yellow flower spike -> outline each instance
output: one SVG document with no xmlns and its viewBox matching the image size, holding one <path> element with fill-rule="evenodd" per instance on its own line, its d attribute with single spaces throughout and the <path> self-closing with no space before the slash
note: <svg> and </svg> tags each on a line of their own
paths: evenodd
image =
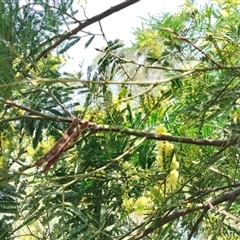
<svg viewBox="0 0 240 240">
<path fill-rule="evenodd" d="M 41 143 L 45 150 L 46 149 L 48 151 L 53 147 L 55 143 L 55 138 L 54 140 L 53 136 L 49 135 L 51 136 L 48 136 L 46 141 L 42 141 Z"/>
<path fill-rule="evenodd" d="M 144 211 L 143 207 L 139 207 L 135 212 L 137 216 L 143 216 Z"/>
<path fill-rule="evenodd" d="M 165 145 L 163 141 L 161 141 L 157 143 L 156 147 L 158 151 L 159 155 L 162 155 L 162 153 L 164 150 L 165 149 Z"/>
<path fill-rule="evenodd" d="M 159 183 L 159 185 L 155 185 L 153 188 L 153 192 L 155 193 L 155 197 L 157 195 L 160 196 L 158 195 L 163 196 L 164 196 L 164 187 L 162 183 Z"/>
<path fill-rule="evenodd" d="M 142 197 L 139 197 L 136 201 L 134 205 L 137 207 L 144 207 L 150 202 L 150 198 L 144 196 L 140 196 Z"/>
<path fill-rule="evenodd" d="M 122 208 L 123 206 L 126 211 L 127 211 L 132 209 L 134 205 L 135 199 L 134 198 L 130 198 L 128 199 L 124 199 L 122 204 Z"/>
<path fill-rule="evenodd" d="M 175 169 L 173 169 L 172 171 L 171 169 L 168 179 L 169 183 L 170 181 L 175 182 L 177 182 L 179 175 L 178 171 Z"/>
<path fill-rule="evenodd" d="M 32 148 L 34 147 L 28 146 L 27 146 L 26 150 L 28 155 L 31 156 L 33 156 L 35 152 L 36 151 Z"/>
<path fill-rule="evenodd" d="M 167 141 L 163 142 L 165 143 L 165 152 L 167 155 L 171 153 L 174 148 L 174 145 L 170 143 Z"/>
<path fill-rule="evenodd" d="M 176 155 L 174 154 L 172 158 L 172 161 L 178 161 L 176 159 Z"/>
<path fill-rule="evenodd" d="M 179 163 L 176 159 L 176 158 L 175 154 L 172 159 L 171 166 L 172 169 L 178 169 L 179 167 Z"/>
<path fill-rule="evenodd" d="M 139 216 L 143 215 L 143 214 L 147 208 L 147 206 L 151 201 L 151 199 L 150 198 L 145 196 L 140 196 L 142 197 L 139 197 L 136 201 L 134 205 L 136 209 L 136 214 Z"/>
<path fill-rule="evenodd" d="M 155 128 L 155 132 L 158 134 L 166 134 L 167 132 L 166 128 L 161 124 L 162 125 L 160 125 Z"/>
<path fill-rule="evenodd" d="M 179 175 L 179 173 L 176 169 L 172 169 L 167 178 L 167 187 L 170 191 L 170 189 L 173 190 L 176 188 L 177 183 Z"/>
<path fill-rule="evenodd" d="M 161 171 L 163 171 L 164 164 L 163 159 L 161 155 L 159 155 L 156 157 L 156 161 L 157 160 Z"/>
<path fill-rule="evenodd" d="M 166 155 L 172 154 L 171 153 L 174 148 L 174 145 L 170 143 L 167 141 L 161 141 L 157 143 L 156 147 L 160 156 L 161 155 L 163 154 L 163 150 L 164 151 Z"/>
</svg>

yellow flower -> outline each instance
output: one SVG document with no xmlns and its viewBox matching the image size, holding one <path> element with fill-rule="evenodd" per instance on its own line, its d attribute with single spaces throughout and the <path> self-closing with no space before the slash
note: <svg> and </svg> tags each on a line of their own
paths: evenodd
<svg viewBox="0 0 240 240">
<path fill-rule="evenodd" d="M 140 196 L 142 197 L 139 197 L 136 201 L 134 205 L 137 207 L 144 207 L 150 202 L 150 198 L 144 196 Z"/>
<path fill-rule="evenodd" d="M 163 170 L 164 165 L 163 158 L 161 155 L 158 155 L 156 158 L 156 159 L 158 162 L 160 169 L 161 170 Z"/>
<path fill-rule="evenodd" d="M 172 169 L 178 169 L 179 167 L 179 163 L 176 159 L 176 158 L 175 154 L 172 159 L 171 166 Z"/>
<path fill-rule="evenodd" d="M 172 152 L 173 148 L 174 150 L 174 145 L 170 143 L 167 141 L 162 141 L 158 142 L 156 146 L 160 156 L 161 155 L 163 154 L 163 150 L 167 156 L 168 155 Z"/>
<path fill-rule="evenodd" d="M 165 149 L 165 145 L 163 141 L 159 141 L 156 146 L 157 149 L 159 153 L 159 155 L 162 155 L 163 150 Z"/>
<path fill-rule="evenodd" d="M 160 125 L 155 128 L 155 132 L 158 134 L 166 134 L 167 132 L 166 128 L 161 124 L 162 125 Z"/>
<path fill-rule="evenodd" d="M 179 175 L 178 171 L 176 169 L 172 169 L 167 178 L 167 186 L 168 190 L 174 190 L 176 187 Z"/>
<path fill-rule="evenodd" d="M 133 199 L 135 198 L 130 198 L 128 199 L 124 199 L 122 205 L 125 209 L 127 211 L 133 208 L 135 200 Z"/>
<path fill-rule="evenodd" d="M 147 207 L 151 201 L 152 200 L 148 197 L 142 196 L 140 197 L 136 200 L 136 201 L 134 205 L 136 209 L 136 211 L 135 211 L 138 216 L 140 216 L 144 214 L 142 213 L 146 213 L 146 209 L 149 209 L 149 206 Z"/>
<path fill-rule="evenodd" d="M 162 184 L 158 184 L 160 185 L 156 185 L 154 186 L 152 191 L 155 193 L 155 197 L 157 194 L 157 196 L 161 195 L 159 196 L 164 196 L 164 189 Z"/>
<path fill-rule="evenodd" d="M 27 146 L 26 150 L 28 155 L 31 156 L 33 156 L 35 152 L 32 146 Z"/>
<path fill-rule="evenodd" d="M 163 142 L 165 143 L 165 152 L 167 155 L 171 153 L 174 148 L 174 145 L 170 143 L 167 141 Z"/>
<path fill-rule="evenodd" d="M 169 176 L 168 177 L 168 181 L 173 183 L 176 182 L 177 182 L 179 175 L 178 171 L 176 169 L 172 169 L 174 170 L 171 170 Z"/>
</svg>

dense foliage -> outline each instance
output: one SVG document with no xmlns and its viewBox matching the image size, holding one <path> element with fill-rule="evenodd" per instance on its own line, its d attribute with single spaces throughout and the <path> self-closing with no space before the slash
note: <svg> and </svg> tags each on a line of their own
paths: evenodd
<svg viewBox="0 0 240 240">
<path fill-rule="evenodd" d="M 86 79 L 71 73 L 60 74 L 60 69 L 65 59 L 67 50 L 75 45 L 84 35 L 89 34 L 85 47 L 89 46 L 96 36 L 82 29 L 116 12 L 138 2 L 138 0 L 126 1 L 93 18 L 78 20 L 78 12 L 73 1 L 45 1 L 37 0 L 24 4 L 20 1 L 0 0 L 0 184 L 0 239 L 32 240 L 39 239 L 105 239 L 212 239 L 239 239 L 239 206 L 240 184 L 238 176 L 239 154 L 240 89 L 239 84 L 240 11 L 237 0 L 215 1 L 202 5 L 187 0 L 175 13 L 162 13 L 144 21 L 141 28 L 135 30 L 135 42 L 131 48 L 125 48 L 119 39 L 110 41 L 100 49 L 97 62 L 89 67 Z M 43 156 L 44 162 L 51 165 L 49 170 L 34 165 Z M 76 118 L 80 119 L 78 127 L 74 125 Z"/>
</svg>

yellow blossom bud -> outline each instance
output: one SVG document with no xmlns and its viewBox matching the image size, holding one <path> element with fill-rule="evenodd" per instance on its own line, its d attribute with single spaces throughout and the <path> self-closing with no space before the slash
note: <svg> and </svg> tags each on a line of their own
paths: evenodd
<svg viewBox="0 0 240 240">
<path fill-rule="evenodd" d="M 122 205 L 125 209 L 125 210 L 129 210 L 133 208 L 135 200 L 133 199 L 135 198 L 131 198 L 127 199 L 124 199 Z"/>
<path fill-rule="evenodd" d="M 156 147 L 159 153 L 159 155 L 162 155 L 162 153 L 164 150 L 165 149 L 165 145 L 163 141 L 161 141 L 157 143 Z"/>
<path fill-rule="evenodd" d="M 28 145 L 30 146 L 27 146 L 26 150 L 28 155 L 31 156 L 33 156 L 35 152 L 35 151 L 32 146 Z"/>
<path fill-rule="evenodd" d="M 158 134 L 166 134 L 167 132 L 166 128 L 162 125 L 160 125 L 155 128 L 155 132 Z"/>
<path fill-rule="evenodd" d="M 179 163 L 176 159 L 176 158 L 175 154 L 172 159 L 171 166 L 172 169 L 178 169 L 179 167 Z"/>
<path fill-rule="evenodd" d="M 156 197 L 156 193 L 158 195 L 164 196 L 164 192 L 163 185 L 161 184 L 160 185 L 156 185 L 153 187 L 153 191 L 155 194 Z"/>
<path fill-rule="evenodd" d="M 156 158 L 156 159 L 158 162 L 160 169 L 161 170 L 163 170 L 164 164 L 163 157 L 160 155 L 159 154 Z"/>
<path fill-rule="evenodd" d="M 178 171 L 176 169 L 172 169 L 167 178 L 167 188 L 173 190 L 176 188 L 177 183 L 179 175 Z"/>
<path fill-rule="evenodd" d="M 173 148 L 174 150 L 174 145 L 170 143 L 167 141 L 161 141 L 157 143 L 156 147 L 159 153 L 159 155 L 162 155 L 163 154 L 163 150 L 167 156 L 168 155 L 172 152 Z"/>
<path fill-rule="evenodd" d="M 165 152 L 167 155 L 171 153 L 174 148 L 174 145 L 170 143 L 167 141 L 163 142 L 165 143 Z"/>
<path fill-rule="evenodd" d="M 136 201 L 134 205 L 137 207 L 143 207 L 147 205 L 149 203 L 150 199 L 150 198 L 144 196 L 140 196 L 142 197 L 139 197 Z"/>
<path fill-rule="evenodd" d="M 142 214 L 147 211 L 145 210 L 149 208 L 147 206 L 151 200 L 149 197 L 142 196 L 140 197 L 136 200 L 136 201 L 134 205 L 136 209 L 136 211 L 135 211 L 138 216 L 144 215 Z"/>
</svg>

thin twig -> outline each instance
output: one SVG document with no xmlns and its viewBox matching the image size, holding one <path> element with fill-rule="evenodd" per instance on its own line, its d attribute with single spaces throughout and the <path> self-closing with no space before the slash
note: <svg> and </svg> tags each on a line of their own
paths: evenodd
<svg viewBox="0 0 240 240">
<path fill-rule="evenodd" d="M 50 89 L 48 89 L 48 91 L 45 90 L 41 88 L 38 88 L 38 90 L 39 90 L 46 93 L 53 98 L 55 102 L 59 105 L 66 114 L 69 115 L 70 118 L 73 119 L 76 117 L 74 116 L 73 116 L 63 104 L 55 97 Z"/>
<path fill-rule="evenodd" d="M 238 221 L 239 223 L 240 221 L 240 219 L 237 218 L 231 214 L 227 212 L 230 208 L 233 202 L 234 201 L 230 200 L 227 205 L 226 210 L 220 210 L 215 207 L 209 202 L 210 209 L 213 209 L 222 214 L 222 216 L 218 224 L 216 229 L 215 229 L 213 234 L 212 235 L 210 240 L 216 240 L 217 238 L 218 233 L 219 233 L 222 226 L 226 217 L 227 216 L 233 219 Z"/>
<path fill-rule="evenodd" d="M 240 187 L 240 182 L 237 182 L 229 185 L 221 186 L 220 187 L 204 189 L 203 191 L 198 193 L 198 196 L 193 196 L 189 197 L 186 199 L 182 201 L 181 200 L 181 204 L 186 204 L 201 198 L 204 196 L 205 196 L 211 193 L 217 192 L 221 190 L 229 189 L 231 188 Z"/>
<path fill-rule="evenodd" d="M 208 202 L 208 203 L 210 207 L 210 209 L 212 209 L 222 214 L 223 215 L 228 217 L 235 221 L 240 222 L 240 218 L 238 218 L 235 216 L 229 213 L 225 210 L 222 210 L 218 209 L 211 204 L 211 202 Z M 229 206 L 228 204 L 227 209 L 229 209 L 232 203 L 233 202 L 229 201 Z"/>
<path fill-rule="evenodd" d="M 49 119 L 53 120 L 53 118 L 57 121 L 59 121 L 59 117 L 57 116 L 53 116 L 46 114 L 43 113 L 30 108 L 24 106 L 16 103 L 12 101 L 8 100 L 3 100 L 4 104 L 6 104 L 10 106 L 16 107 L 20 109 L 24 110 L 35 115 L 37 115 L 44 118 L 45 119 Z"/>
<path fill-rule="evenodd" d="M 223 67 L 219 64 L 207 54 L 201 49 L 191 41 L 187 38 L 186 37 L 179 34 L 172 29 L 170 28 L 161 28 L 161 30 L 164 30 L 172 33 L 176 35 L 178 37 L 176 38 L 184 41 L 188 43 L 200 52 L 211 62 L 218 67 Z"/>
<path fill-rule="evenodd" d="M 97 22 L 99 23 L 100 29 L 103 37 L 107 44 L 108 42 L 108 41 L 102 27 L 101 21 Z"/>
<path fill-rule="evenodd" d="M 26 119 L 41 120 L 46 120 L 46 118 L 38 115 L 21 115 L 19 116 L 9 118 L 1 119 L 0 120 L 0 124 L 2 124 L 8 122 L 20 120 Z M 64 118 L 60 117 L 52 116 L 49 115 L 47 119 L 48 120 L 52 121 L 65 122 L 69 122 L 72 121 L 68 118 Z"/>
</svg>

